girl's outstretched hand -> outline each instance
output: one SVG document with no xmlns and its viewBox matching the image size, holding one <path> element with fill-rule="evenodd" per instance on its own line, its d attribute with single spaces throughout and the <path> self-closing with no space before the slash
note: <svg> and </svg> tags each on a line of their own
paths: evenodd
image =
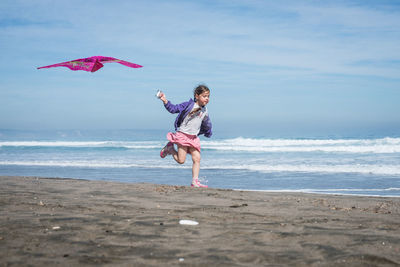
<svg viewBox="0 0 400 267">
<path fill-rule="evenodd" d="M 168 102 L 168 100 L 167 100 L 165 95 L 162 91 L 160 97 L 160 98 L 163 102 L 165 104 L 169 103 Z"/>
</svg>

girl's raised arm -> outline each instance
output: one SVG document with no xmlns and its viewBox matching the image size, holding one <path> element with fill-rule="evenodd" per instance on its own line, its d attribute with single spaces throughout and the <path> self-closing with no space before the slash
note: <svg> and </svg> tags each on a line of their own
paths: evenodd
<svg viewBox="0 0 400 267">
<path fill-rule="evenodd" d="M 167 110 L 171 113 L 178 113 L 182 111 L 188 106 L 189 102 L 184 102 L 180 104 L 176 104 L 176 105 L 173 104 L 169 101 L 168 100 L 166 104 L 164 104 L 164 105 Z"/>
</svg>

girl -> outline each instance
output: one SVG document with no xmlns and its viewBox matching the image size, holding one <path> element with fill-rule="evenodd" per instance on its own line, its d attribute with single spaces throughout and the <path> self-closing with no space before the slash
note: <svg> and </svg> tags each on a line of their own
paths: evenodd
<svg viewBox="0 0 400 267">
<path fill-rule="evenodd" d="M 174 159 L 177 163 L 182 164 L 185 162 L 187 153 L 191 154 L 193 163 L 192 170 L 192 187 L 209 187 L 200 183 L 198 179 L 199 175 L 201 154 L 200 156 L 200 140 L 198 136 L 202 134 L 209 138 L 212 134 L 212 126 L 206 106 L 209 101 L 210 91 L 208 87 L 204 85 L 200 85 L 194 89 L 194 100 L 190 99 L 189 101 L 174 105 L 166 99 L 165 94 L 161 93 L 160 98 L 163 102 L 166 109 L 171 113 L 179 113 L 175 121 L 175 133 L 168 133 L 167 138 L 169 141 L 165 147 L 161 150 L 160 154 L 161 158 L 165 158 L 168 155 L 172 155 Z M 175 143 L 177 145 L 178 151 L 175 150 L 174 145 Z"/>
</svg>

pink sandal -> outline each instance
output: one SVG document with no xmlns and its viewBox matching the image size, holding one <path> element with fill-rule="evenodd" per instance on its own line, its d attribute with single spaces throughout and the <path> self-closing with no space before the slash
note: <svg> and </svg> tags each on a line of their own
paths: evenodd
<svg viewBox="0 0 400 267">
<path fill-rule="evenodd" d="M 169 141 L 160 152 L 160 156 L 161 158 L 165 158 L 168 154 L 171 154 L 170 150 L 172 149 L 173 145 L 174 144 L 170 142 Z"/>
<path fill-rule="evenodd" d="M 204 188 L 208 188 L 208 186 L 206 185 L 201 184 L 198 179 L 197 179 L 193 180 L 193 181 L 191 185 L 191 187 L 195 187 L 200 188 L 198 187 Z"/>
</svg>

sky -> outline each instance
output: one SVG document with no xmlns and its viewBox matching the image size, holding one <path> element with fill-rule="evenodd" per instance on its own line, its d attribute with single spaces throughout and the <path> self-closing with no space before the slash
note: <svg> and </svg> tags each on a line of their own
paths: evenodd
<svg viewBox="0 0 400 267">
<path fill-rule="evenodd" d="M 155 95 L 157 89 L 163 90 L 171 103 L 180 103 L 193 97 L 193 89 L 199 84 L 205 84 L 212 90 L 208 108 L 215 133 L 228 133 L 244 136 L 325 135 L 350 135 L 354 134 L 391 136 L 400 134 L 400 1 L 339 0 L 335 1 L 200 0 L 92 1 L 1 0 L 0 5 L 0 49 L 0 129 L 159 129 L 172 130 L 175 115 L 168 113 Z M 97 72 L 72 71 L 66 68 L 36 69 L 38 67 L 95 55 L 109 56 L 143 65 L 142 69 L 133 69 L 114 63 L 107 64 Z"/>
</svg>

